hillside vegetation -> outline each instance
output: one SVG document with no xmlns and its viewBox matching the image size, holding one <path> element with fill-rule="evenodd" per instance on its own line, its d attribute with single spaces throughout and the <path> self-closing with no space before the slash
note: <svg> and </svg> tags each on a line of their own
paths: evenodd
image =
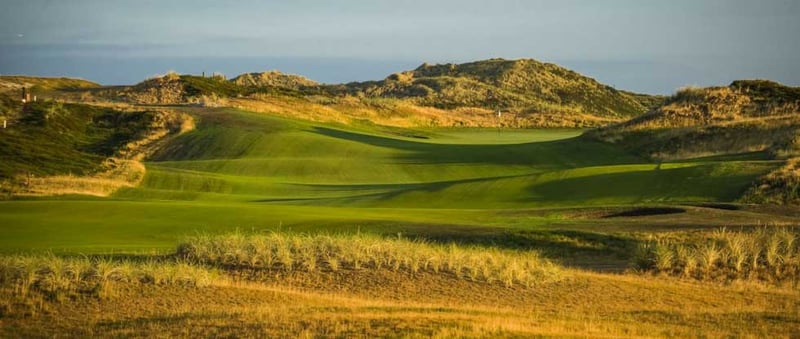
<svg viewBox="0 0 800 339">
<path fill-rule="evenodd" d="M 436 126 L 580 126 L 580 120 L 609 123 L 625 118 L 615 115 L 532 113 L 524 118 L 505 110 L 501 118 L 492 107 L 432 107 L 421 97 L 369 96 L 321 85 L 304 85 L 297 79 L 271 75 L 230 80 L 171 74 L 131 87 L 79 89 L 79 95 L 101 100 L 106 97 L 167 106 L 96 102 L 88 104 L 46 100 L 24 104 L 8 97 L 10 126 L 0 132 L 0 166 L 6 166 L 15 195 L 0 205 L 0 337 L 486 337 L 587 336 L 610 337 L 798 337 L 800 237 L 790 226 L 800 222 L 796 206 L 754 206 L 735 202 L 760 179 L 754 197 L 763 198 L 772 190 L 787 194 L 798 182 L 784 179 L 797 172 L 798 161 L 775 158 L 794 154 L 790 147 L 771 146 L 756 152 L 657 162 L 634 142 L 700 128 L 666 116 L 662 126 L 624 132 L 619 125 L 586 135 L 579 129 L 442 128 Z M 749 108 L 732 119 L 701 113 L 711 96 L 675 99 L 655 111 L 671 105 L 697 121 L 725 128 L 739 119 L 766 125 L 791 116 L 791 104 L 792 90 L 766 83 L 746 95 L 765 113 Z M 655 105 L 659 99 L 626 93 L 644 106 Z M 467 78 L 466 74 L 442 76 L 432 70 L 425 78 Z M 709 231 L 721 226 L 741 226 L 741 232 Z M 622 138 L 598 140 L 617 127 Z M 526 101 L 522 88 L 511 92 Z M 481 84 L 490 78 L 466 80 Z"/>
<path fill-rule="evenodd" d="M 530 60 L 514 60 L 493 59 L 458 65 L 423 65 L 414 70 L 394 74 L 381 81 L 328 85 L 320 84 L 299 76 L 283 74 L 277 71 L 243 74 L 227 81 L 223 76 L 204 77 L 170 74 L 148 80 L 134 86 L 108 90 L 100 95 L 106 98 L 136 103 L 159 104 L 195 103 L 211 106 L 232 106 L 273 112 L 275 103 L 293 102 L 277 111 L 289 116 L 310 119 L 320 118 L 307 112 L 329 111 L 340 120 L 367 119 L 377 124 L 397 126 L 443 126 L 578 127 L 600 126 L 642 114 L 661 101 L 660 97 L 620 91 L 557 65 Z"/>
<path fill-rule="evenodd" d="M 741 80 L 724 87 L 696 88 L 683 89 L 667 100 L 665 104 L 644 115 L 632 119 L 626 122 L 601 128 L 588 134 L 589 137 L 616 144 L 633 152 L 657 160 L 674 160 L 704 157 L 725 157 L 743 159 L 788 159 L 800 156 L 800 88 L 786 86 L 766 80 Z M 797 160 L 791 160 L 782 168 L 761 178 L 744 196 L 743 201 L 761 203 L 797 203 L 800 174 L 797 170 Z"/>
<path fill-rule="evenodd" d="M 0 119 L 6 118 L 7 119 L 12 118 L 17 115 L 22 106 L 22 92 L 23 88 L 30 94 L 31 100 L 36 99 L 44 99 L 44 96 L 50 97 L 55 92 L 64 92 L 95 89 L 100 87 L 100 85 L 86 80 L 70 78 L 54 78 L 19 76 L 0 76 Z"/>
<path fill-rule="evenodd" d="M 233 83 L 243 87 L 253 87 L 257 88 L 266 87 L 275 87 L 296 90 L 302 89 L 305 87 L 319 86 L 319 83 L 301 76 L 282 73 L 278 71 L 267 71 L 269 72 L 257 73 L 248 73 L 242 74 L 230 80 Z"/>
<path fill-rule="evenodd" d="M 40 91 L 67 90 L 74 90 L 98 88 L 101 85 L 87 80 L 72 78 L 61 77 L 57 78 L 22 76 L 0 76 L 0 92 L 5 92 L 18 89 L 25 87 L 35 92 Z M 18 96 L 21 92 L 15 92 Z"/>
<path fill-rule="evenodd" d="M 26 193 L 58 193 L 60 189 L 78 184 L 84 187 L 79 192 L 92 192 L 113 184 L 117 179 L 129 185 L 138 184 L 144 174 L 144 167 L 139 163 L 147 149 L 168 134 L 178 131 L 182 128 L 183 118 L 176 118 L 176 115 L 160 111 L 123 111 L 95 106 L 48 101 L 37 101 L 21 106 L 19 111 L 8 117 L 8 128 L 0 130 L 0 170 L 1 190 L 5 193 L 21 194 Z M 88 182 L 82 182 L 79 177 L 102 174 Z"/>
<path fill-rule="evenodd" d="M 693 88 L 683 89 L 667 100 L 665 104 L 646 114 L 616 125 L 601 128 L 592 134 L 596 138 L 617 144 L 647 156 L 659 159 L 676 159 L 764 151 L 775 157 L 787 158 L 797 153 L 798 147 L 796 138 L 800 122 L 800 88 L 790 87 L 769 81 L 756 80 L 752 81 L 736 81 L 727 87 Z"/>
<path fill-rule="evenodd" d="M 640 98 L 599 83 L 595 80 L 554 64 L 543 63 L 530 59 L 515 60 L 492 59 L 462 64 L 424 64 L 414 70 L 393 74 L 382 81 L 347 84 L 340 88 L 348 93 L 370 97 L 389 97 L 409 99 L 418 104 L 440 108 L 477 107 L 527 114 L 558 112 L 566 114 L 586 113 L 602 117 L 620 118 L 636 116 L 647 111 L 646 104 Z"/>
</svg>

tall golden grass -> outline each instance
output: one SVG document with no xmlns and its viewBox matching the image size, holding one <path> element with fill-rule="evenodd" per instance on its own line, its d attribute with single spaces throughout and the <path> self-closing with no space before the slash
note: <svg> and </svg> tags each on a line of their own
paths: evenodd
<svg viewBox="0 0 800 339">
<path fill-rule="evenodd" d="M 779 284 L 790 283 L 795 287 L 800 281 L 800 238 L 796 230 L 783 227 L 775 226 L 759 228 L 753 231 L 731 231 L 724 228 L 716 231 L 703 241 L 689 241 L 673 238 L 653 239 L 642 244 L 634 258 L 637 268 L 647 271 L 704 280 L 720 280 L 724 281 L 743 280 L 753 280 Z"/>
<path fill-rule="evenodd" d="M 24 255 L 0 256 L 0 287 L 12 289 L 18 297 L 25 297 L 33 293 L 39 293 L 54 299 L 59 299 L 76 293 L 102 296 L 111 292 L 111 283 L 135 283 L 160 285 L 206 286 L 220 276 L 215 270 L 202 267 L 185 262 L 165 259 L 150 259 L 142 261 L 124 260 L 117 260 L 109 258 L 69 257 L 62 257 L 50 254 L 43 255 Z"/>
<path fill-rule="evenodd" d="M 274 271 L 284 271 L 301 270 L 311 272 L 319 271 L 358 270 L 364 269 L 401 271 L 413 274 L 423 272 L 448 275 L 461 279 L 491 283 L 499 282 L 507 286 L 517 285 L 532 286 L 538 283 L 558 280 L 561 276 L 561 270 L 534 251 L 513 251 L 494 248 L 468 247 L 453 244 L 445 245 L 403 238 L 384 238 L 367 234 L 345 235 L 305 235 L 278 233 L 262 235 L 248 235 L 236 233 L 227 235 L 197 235 L 189 238 L 178 247 L 177 255 L 185 260 L 232 270 L 243 269 Z"/>
</svg>

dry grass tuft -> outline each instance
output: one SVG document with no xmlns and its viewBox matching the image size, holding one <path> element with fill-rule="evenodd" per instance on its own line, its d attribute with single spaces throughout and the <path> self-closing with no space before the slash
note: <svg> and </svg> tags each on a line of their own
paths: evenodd
<svg viewBox="0 0 800 339">
<path fill-rule="evenodd" d="M 491 283 L 500 282 L 506 286 L 518 285 L 531 286 L 538 283 L 554 281 L 561 278 L 561 270 L 532 251 L 513 251 L 489 248 L 434 244 L 423 241 L 400 238 L 383 238 L 376 236 L 360 234 L 354 235 L 300 235 L 277 233 L 262 235 L 246 235 L 238 233 L 218 236 L 200 235 L 189 238 L 178 247 L 178 256 L 188 261 L 235 270 L 291 271 L 296 270 L 311 272 L 319 271 L 358 270 L 366 269 L 400 271 L 412 274 L 423 272 L 448 275 L 467 280 Z"/>
<path fill-rule="evenodd" d="M 209 285 L 220 277 L 216 271 L 181 261 L 162 259 L 150 259 L 145 261 L 117 260 L 105 258 L 73 257 L 66 258 L 50 254 L 48 255 L 28 255 L 0 256 L 0 288 L 13 290 L 15 296 L 25 298 L 35 294 L 43 295 L 48 299 L 59 300 L 79 294 L 100 296 L 101 297 L 113 294 L 113 283 L 136 283 L 158 285 L 174 285 L 200 287 Z"/>
<path fill-rule="evenodd" d="M 777 226 L 760 228 L 752 232 L 719 230 L 703 241 L 686 241 L 681 239 L 665 238 L 648 241 L 641 245 L 639 252 L 635 257 L 637 268 L 652 272 L 698 279 L 722 281 L 748 280 L 779 284 L 788 283 L 796 287 L 800 279 L 800 238 L 796 230 Z"/>
</svg>

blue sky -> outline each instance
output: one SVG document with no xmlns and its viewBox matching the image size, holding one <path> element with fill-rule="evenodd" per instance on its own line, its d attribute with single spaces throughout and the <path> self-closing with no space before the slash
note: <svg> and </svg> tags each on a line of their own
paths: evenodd
<svg viewBox="0 0 800 339">
<path fill-rule="evenodd" d="M 192 73 L 220 71 L 229 75 L 274 69 L 304 75 L 322 82 L 341 82 L 380 79 L 393 72 L 411 68 L 423 63 L 461 62 L 498 57 L 513 59 L 530 58 L 561 64 L 619 88 L 651 93 L 669 93 L 683 85 L 720 85 L 741 78 L 765 78 L 800 86 L 800 67 L 796 61 L 800 50 L 800 1 L 768 0 L 645 1 L 621 0 L 511 1 L 430 0 L 362 1 L 225 1 L 185 0 L 163 1 L 74 0 L 4 0 L 0 14 L 0 73 L 82 77 L 108 84 L 132 83 L 167 70 Z"/>
</svg>

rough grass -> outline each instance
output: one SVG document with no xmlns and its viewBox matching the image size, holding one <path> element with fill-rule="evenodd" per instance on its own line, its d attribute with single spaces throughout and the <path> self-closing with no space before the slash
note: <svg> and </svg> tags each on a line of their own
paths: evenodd
<svg viewBox="0 0 800 339">
<path fill-rule="evenodd" d="M 194 121 L 189 115 L 166 111 L 125 111 L 75 104 L 65 104 L 57 102 L 27 104 L 23 116 L 9 129 L 0 132 L 0 146 L 7 145 L 8 149 L 0 150 L 0 154 L 10 155 L 9 160 L 0 166 L 0 177 L 7 179 L 0 187 L 0 191 L 15 196 L 31 196 L 77 194 L 100 196 L 108 196 L 122 187 L 133 187 L 139 184 L 145 175 L 145 168 L 141 161 L 166 143 L 168 137 L 186 132 L 194 128 Z"/>
<path fill-rule="evenodd" d="M 765 151 L 782 158 L 792 156 L 797 149 L 795 137 L 800 126 L 797 116 L 800 105 L 800 89 L 766 81 L 737 81 L 726 87 L 688 88 L 680 90 L 661 106 L 643 115 L 622 123 L 602 128 L 592 133 L 592 137 L 618 144 L 641 154 L 660 159 L 678 159 L 691 157 L 759 151 Z"/>
<path fill-rule="evenodd" d="M 711 337 L 793 337 L 800 333 L 796 327 L 798 292 L 791 290 L 777 289 L 754 284 L 720 285 L 662 277 L 589 273 L 567 270 L 563 280 L 534 288 L 506 287 L 499 284 L 476 283 L 439 274 L 364 270 L 317 272 L 295 271 L 275 277 L 268 283 L 212 280 L 209 286 L 188 288 L 179 284 L 160 284 L 129 282 L 113 282 L 114 292 L 100 298 L 79 296 L 62 300 L 26 298 L 14 299 L 12 290 L 0 288 L 0 336 L 22 337 L 148 337 L 159 336 L 182 337 L 381 337 L 389 336 L 449 338 L 456 337 Z"/>
<path fill-rule="evenodd" d="M 583 113 L 596 117 L 618 118 L 640 115 L 646 111 L 644 95 L 634 96 L 617 90 L 574 72 L 555 65 L 531 60 L 515 60 L 491 59 L 461 64 L 423 65 L 414 70 L 391 75 L 382 81 L 338 85 L 339 89 L 349 93 L 371 97 L 386 97 L 403 98 L 422 105 L 441 108 L 478 107 L 494 110 L 500 109 L 513 112 L 560 113 L 555 119 L 569 119 L 569 116 Z"/>
<path fill-rule="evenodd" d="M 104 297 L 112 294 L 114 283 L 193 286 L 198 287 L 209 285 L 219 275 L 216 271 L 184 262 L 161 258 L 151 258 L 143 260 L 115 259 L 104 257 L 62 257 L 49 254 L 34 254 L 30 255 L 22 255 L 0 256 L 0 289 L 11 291 L 16 299 L 41 296 L 51 300 L 61 301 L 79 295 Z"/>
<path fill-rule="evenodd" d="M 635 258 L 637 267 L 646 271 L 705 280 L 729 281 L 736 280 L 751 280 L 795 286 L 800 282 L 800 239 L 796 230 L 775 226 L 760 228 L 750 232 L 721 229 L 713 233 L 706 240 L 666 239 L 653 240 L 642 244 L 640 251 Z"/>
<path fill-rule="evenodd" d="M 99 95 L 107 99 L 150 104 L 173 104 L 198 103 L 208 106 L 230 105 L 251 110 L 281 114 L 295 118 L 312 119 L 319 121 L 350 121 L 365 119 L 377 124 L 396 126 L 564 127 L 593 127 L 621 121 L 625 118 L 642 114 L 659 98 L 619 91 L 561 67 L 532 60 L 511 60 L 494 59 L 458 65 L 423 65 L 415 70 L 395 74 L 382 81 L 328 85 L 320 85 L 301 77 L 281 74 L 276 72 L 243 74 L 229 81 L 219 76 L 207 78 L 173 73 L 147 80 L 135 86 L 99 91 Z M 505 116 L 497 116 L 498 109 Z"/>
<path fill-rule="evenodd" d="M 763 176 L 752 186 L 748 190 L 740 200 L 747 203 L 796 205 L 800 203 L 800 158 L 794 158 L 787 161 L 784 166 L 769 173 Z"/>
<path fill-rule="evenodd" d="M 400 238 L 383 238 L 371 235 L 303 235 L 280 233 L 272 233 L 268 235 L 249 235 L 237 234 L 218 236 L 198 235 L 188 239 L 178 247 L 177 255 L 189 261 L 233 270 L 242 269 L 291 272 L 298 269 L 309 272 L 324 271 L 333 272 L 341 270 L 382 270 L 401 271 L 415 274 L 423 272 L 449 275 L 457 278 L 490 283 L 498 282 L 510 287 L 514 285 L 531 286 L 560 279 L 560 270 L 533 251 L 513 251 L 487 247 L 465 247 L 454 244 L 442 245 Z"/>
</svg>

